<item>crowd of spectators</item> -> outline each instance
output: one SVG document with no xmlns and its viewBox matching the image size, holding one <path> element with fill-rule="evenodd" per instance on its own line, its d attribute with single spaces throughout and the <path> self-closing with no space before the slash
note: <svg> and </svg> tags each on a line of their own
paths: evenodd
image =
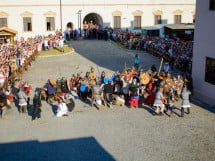
<svg viewBox="0 0 215 161">
<path fill-rule="evenodd" d="M 22 37 L 18 40 L 15 40 L 13 44 L 8 40 L 1 41 L 0 44 L 0 117 L 5 118 L 7 110 L 11 108 L 10 105 L 14 100 L 14 98 L 19 100 L 19 105 L 20 107 L 19 112 L 27 112 L 27 106 L 29 103 L 29 95 L 31 86 L 26 83 L 23 79 L 23 75 L 26 70 L 28 70 L 28 66 L 31 66 L 31 62 L 35 60 L 38 54 L 42 50 L 50 50 L 51 48 L 55 48 L 59 47 L 59 50 L 63 51 L 64 39 L 61 31 L 56 30 L 55 34 L 46 36 L 40 36 L 30 37 L 26 39 Z M 18 87 L 19 89 L 15 93 L 12 91 Z M 24 84 L 21 82 L 25 82 Z"/>
<path fill-rule="evenodd" d="M 192 69 L 192 65 L 193 45 L 193 41 L 188 41 L 177 39 L 164 38 L 149 36 L 145 36 L 139 33 L 134 33 L 123 31 L 125 32 L 119 31 L 113 31 L 111 35 L 111 39 L 116 42 L 120 44 L 126 48 L 133 50 L 143 50 L 148 52 L 160 58 L 161 58 L 165 59 L 163 60 L 169 63 L 172 69 L 178 69 L 184 72 L 188 72 L 191 73 Z"/>
<path fill-rule="evenodd" d="M 15 40 L 14 44 L 12 44 L 8 41 L 3 41 L 5 42 L 0 43 L 0 86 L 4 84 L 4 83 L 11 74 L 12 73 L 11 68 L 12 66 L 18 69 L 20 67 L 24 67 L 26 62 L 30 62 L 31 57 L 33 54 L 37 54 L 39 51 L 44 50 L 49 50 L 52 48 L 56 48 L 56 47 L 61 45 L 62 41 L 62 32 L 58 30 L 57 29 L 54 35 L 42 36 L 35 36 L 34 38 L 30 37 L 26 39 L 25 40 L 22 36 L 19 40 Z M 28 63 L 28 66 L 32 64 Z"/>
</svg>

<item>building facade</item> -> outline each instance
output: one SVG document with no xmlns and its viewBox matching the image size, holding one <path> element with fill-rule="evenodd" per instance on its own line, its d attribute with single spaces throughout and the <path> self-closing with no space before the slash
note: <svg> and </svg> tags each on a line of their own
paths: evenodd
<svg viewBox="0 0 215 161">
<path fill-rule="evenodd" d="M 215 105 L 215 47 L 214 43 L 215 35 L 215 0 L 197 0 L 196 5 L 196 17 L 194 39 L 193 60 L 192 71 L 194 90 L 194 95 L 201 99 L 202 100 L 212 105 Z"/>
<path fill-rule="evenodd" d="M 0 7 L 0 27 L 8 27 L 18 31 L 18 37 L 27 37 L 37 35 L 47 35 L 53 33 L 56 29 L 60 29 L 64 30 L 68 27 L 75 28 L 82 28 L 85 21 L 93 23 L 103 27 L 109 27 L 119 29 L 125 29 L 125 28 L 139 33 L 144 26 L 150 26 L 158 24 L 190 23 L 193 23 L 195 16 L 195 0 L 123 0 L 94 0 L 90 1 L 86 0 L 46 0 L 42 1 L 34 0 L 1 0 Z"/>
</svg>

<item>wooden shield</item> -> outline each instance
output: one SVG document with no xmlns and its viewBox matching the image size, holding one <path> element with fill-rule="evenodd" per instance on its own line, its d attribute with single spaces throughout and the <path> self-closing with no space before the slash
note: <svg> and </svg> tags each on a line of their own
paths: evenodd
<svg viewBox="0 0 215 161">
<path fill-rule="evenodd" d="M 149 83 L 151 78 L 150 77 L 148 73 L 142 73 L 140 76 L 140 80 L 141 84 L 146 85 Z"/>
</svg>

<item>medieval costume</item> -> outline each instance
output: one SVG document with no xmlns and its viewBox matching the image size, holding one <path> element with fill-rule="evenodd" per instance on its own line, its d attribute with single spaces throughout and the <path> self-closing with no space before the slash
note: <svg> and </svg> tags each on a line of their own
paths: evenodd
<svg viewBox="0 0 215 161">
<path fill-rule="evenodd" d="M 97 85 L 93 86 L 92 89 L 92 95 L 91 106 L 93 107 L 94 102 L 95 103 L 98 109 L 101 110 L 102 108 L 102 101 L 104 101 L 105 104 L 104 98 L 103 100 L 103 95 L 102 90 L 104 84 L 103 83 L 101 87 L 98 83 Z"/>
<path fill-rule="evenodd" d="M 56 116 L 58 117 L 67 116 L 68 110 L 68 108 L 65 102 L 64 102 L 62 97 L 60 97 L 58 101 L 59 101 L 57 112 Z"/>
<path fill-rule="evenodd" d="M 164 98 L 163 93 L 163 88 L 161 88 L 156 92 L 155 99 L 153 106 L 157 107 L 156 108 L 156 113 L 159 114 L 160 114 L 161 111 L 163 115 L 165 109 L 164 100 L 163 102 Z"/>
<path fill-rule="evenodd" d="M 86 79 L 82 79 L 79 91 L 80 91 L 80 97 L 83 101 L 87 101 L 88 89 L 88 83 L 84 80 Z"/>
<path fill-rule="evenodd" d="M 41 107 L 42 106 L 40 96 L 36 91 L 33 99 L 33 108 L 32 121 L 36 121 L 36 119 L 40 119 L 41 117 L 41 110 L 42 112 Z"/>
<path fill-rule="evenodd" d="M 129 87 L 130 83 L 127 78 L 127 76 L 126 76 L 122 78 L 121 77 L 122 85 L 122 94 L 124 95 L 125 103 L 126 104 L 128 104 L 129 98 Z"/>
<path fill-rule="evenodd" d="M 139 94 L 139 83 L 138 85 L 137 80 L 135 77 L 132 81 L 132 82 L 129 88 L 130 94 L 130 107 L 132 108 L 133 107 L 138 108 Z"/>
<path fill-rule="evenodd" d="M 19 93 L 18 91 L 18 95 L 19 103 L 18 103 L 20 107 L 19 110 L 19 112 L 22 112 L 27 113 L 27 101 L 28 97 L 25 92 L 23 88 L 20 88 Z"/>
<path fill-rule="evenodd" d="M 56 85 L 56 81 L 55 83 L 51 81 L 53 80 L 52 79 L 48 79 L 48 81 L 44 86 L 45 91 L 47 92 L 48 100 L 46 100 L 50 103 L 53 98 L 55 94 L 55 87 L 54 86 Z"/>
<path fill-rule="evenodd" d="M 112 102 L 113 100 L 112 95 L 114 91 L 114 86 L 112 81 L 108 81 L 108 83 L 104 85 L 104 98 L 106 103 L 104 104 L 108 103 L 110 108 L 112 108 Z"/>
<path fill-rule="evenodd" d="M 187 110 L 188 115 L 190 112 L 190 106 L 191 108 L 190 104 L 189 97 L 191 93 L 187 88 L 186 85 L 182 90 L 181 97 L 182 101 L 181 106 L 181 117 L 185 116 L 184 115 L 184 109 L 188 109 Z"/>
</svg>

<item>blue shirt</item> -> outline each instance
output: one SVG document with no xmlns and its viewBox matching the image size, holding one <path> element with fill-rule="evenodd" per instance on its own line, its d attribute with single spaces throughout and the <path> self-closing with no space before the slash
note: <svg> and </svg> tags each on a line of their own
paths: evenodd
<svg viewBox="0 0 215 161">
<path fill-rule="evenodd" d="M 44 87 L 45 88 L 47 88 L 48 95 L 56 94 L 55 93 L 55 89 L 50 83 L 46 83 Z"/>
</svg>

